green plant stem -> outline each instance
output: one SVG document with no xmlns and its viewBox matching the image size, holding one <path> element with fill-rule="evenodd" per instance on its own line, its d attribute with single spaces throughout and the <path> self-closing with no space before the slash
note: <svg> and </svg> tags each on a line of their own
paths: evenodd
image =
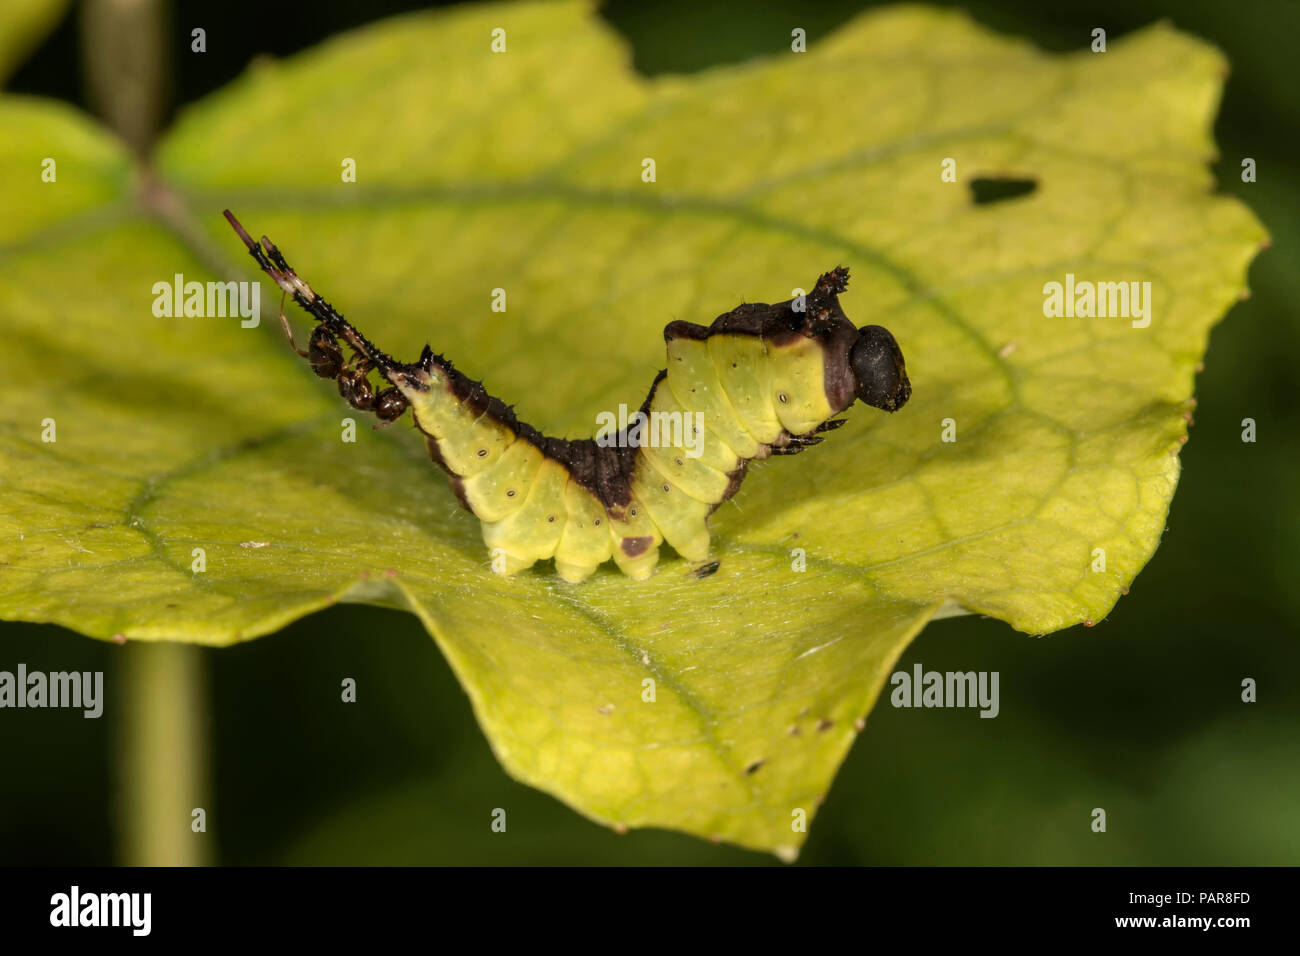
<svg viewBox="0 0 1300 956">
<path fill-rule="evenodd" d="M 80 9 L 80 48 L 88 99 L 106 124 L 143 159 L 160 130 L 166 104 L 170 63 L 167 34 L 167 12 L 163 0 L 87 0 Z"/>
<path fill-rule="evenodd" d="M 192 831 L 193 810 L 202 808 L 208 816 L 208 746 L 206 726 L 207 701 L 203 649 L 183 644 L 149 643 L 126 647 L 118 690 L 123 712 L 118 788 L 119 860 L 126 865 L 200 866 L 210 861 L 211 832 Z"/>
<path fill-rule="evenodd" d="M 121 862 L 137 865 L 198 865 L 209 861 L 210 834 L 192 830 L 195 809 L 207 810 L 207 739 L 204 727 L 207 701 L 201 650 L 177 644 L 147 644 L 127 648 L 119 690 L 124 706 L 120 740 L 118 824 Z M 144 161 L 160 129 L 165 109 L 170 67 L 165 0 L 86 0 L 80 11 L 81 56 L 90 100 L 108 126 Z"/>
</svg>

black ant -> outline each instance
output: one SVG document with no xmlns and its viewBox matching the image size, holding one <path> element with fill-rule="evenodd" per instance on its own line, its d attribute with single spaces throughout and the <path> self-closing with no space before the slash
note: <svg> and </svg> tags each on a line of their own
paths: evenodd
<svg viewBox="0 0 1300 956">
<path fill-rule="evenodd" d="M 368 374 L 374 367 L 370 361 L 362 360 L 353 368 L 342 368 L 337 375 L 338 393 L 355 408 L 364 411 L 372 411 L 384 424 L 396 420 L 408 407 L 407 400 L 396 387 L 389 387 L 375 392 L 368 380 Z"/>
<path fill-rule="evenodd" d="M 296 345 L 287 319 L 283 312 L 283 298 L 280 319 L 290 345 L 296 353 L 307 359 L 314 373 L 319 377 L 337 380 L 338 393 L 353 407 L 361 411 L 373 412 L 385 425 L 401 417 L 409 403 L 396 387 L 389 387 L 375 392 L 368 379 L 368 375 L 375 367 L 371 361 L 364 359 L 359 351 L 354 350 L 358 363 L 350 368 L 344 357 L 343 352 L 334 333 L 323 323 L 316 326 L 310 339 L 308 349 L 304 350 Z"/>
<path fill-rule="evenodd" d="M 283 329 L 290 345 L 297 354 L 308 359 L 313 372 L 320 377 L 330 379 L 337 378 L 344 368 L 344 356 L 336 338 L 324 323 L 317 326 L 312 333 L 307 350 L 298 348 L 294 340 L 290 326 L 284 312 L 282 299 L 280 317 Z"/>
<path fill-rule="evenodd" d="M 258 264 L 283 290 L 279 319 L 288 341 L 294 352 L 307 359 L 316 376 L 336 380 L 339 393 L 351 406 L 361 411 L 373 412 L 384 425 L 394 421 L 404 413 L 409 403 L 399 389 L 391 385 L 376 392 L 368 380 L 369 373 L 376 368 L 387 379 L 387 370 L 395 365 L 388 356 L 376 349 L 307 285 L 287 263 L 277 247 L 263 236 L 260 244 L 253 241 L 228 209 L 224 214 Z M 284 311 L 284 298 L 291 294 L 307 311 L 319 319 L 319 323 L 313 331 L 306 351 L 297 346 Z M 340 334 L 354 353 L 351 365 L 345 358 L 338 339 Z"/>
</svg>

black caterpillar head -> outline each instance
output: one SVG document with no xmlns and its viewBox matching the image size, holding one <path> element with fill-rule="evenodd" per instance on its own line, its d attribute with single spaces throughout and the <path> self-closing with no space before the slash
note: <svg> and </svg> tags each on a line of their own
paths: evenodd
<svg viewBox="0 0 1300 956">
<path fill-rule="evenodd" d="M 911 389 L 900 348 L 891 333 L 883 327 L 871 325 L 859 328 L 857 339 L 850 351 L 850 365 L 856 380 L 855 395 L 865 404 L 891 412 L 901 408 L 910 397 Z"/>
</svg>

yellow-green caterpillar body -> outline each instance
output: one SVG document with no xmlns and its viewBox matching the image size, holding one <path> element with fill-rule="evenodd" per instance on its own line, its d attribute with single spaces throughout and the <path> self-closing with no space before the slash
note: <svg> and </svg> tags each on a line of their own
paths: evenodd
<svg viewBox="0 0 1300 956">
<path fill-rule="evenodd" d="M 708 516 L 738 489 L 749 461 L 804 450 L 845 420 L 834 418 L 856 400 L 892 412 L 909 400 L 910 386 L 900 349 L 890 332 L 879 326 L 853 327 L 837 301 L 847 284 L 848 270 L 839 267 L 823 275 L 809 295 L 775 304 L 743 304 L 706 327 L 676 320 L 664 328 L 668 367 L 655 378 L 635 426 L 595 439 L 566 440 L 547 436 L 517 419 L 511 409 L 426 346 L 417 363 L 398 363 L 376 348 L 295 274 L 269 239 L 254 242 L 227 210 L 225 214 L 263 270 L 319 322 L 305 355 L 319 376 L 337 379 L 340 393 L 353 405 L 391 422 L 409 408 L 433 458 L 448 475 L 462 505 L 480 519 L 495 570 L 509 575 L 553 557 L 557 574 L 566 581 L 582 582 L 611 557 L 626 575 L 639 580 L 653 573 L 663 541 L 691 562 L 703 561 L 709 554 Z M 388 384 L 376 392 L 366 376 L 373 370 Z M 662 421 L 678 426 L 647 432 L 643 423 Z M 353 349 L 354 358 L 345 363 L 339 341 Z"/>
</svg>

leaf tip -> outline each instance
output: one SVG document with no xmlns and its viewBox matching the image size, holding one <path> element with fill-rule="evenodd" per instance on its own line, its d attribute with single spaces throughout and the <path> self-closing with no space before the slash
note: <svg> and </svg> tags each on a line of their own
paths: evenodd
<svg viewBox="0 0 1300 956">
<path fill-rule="evenodd" d="M 777 847 L 773 851 L 774 855 L 782 862 L 788 864 L 796 862 L 800 851 L 798 847 L 786 845 Z"/>
</svg>

